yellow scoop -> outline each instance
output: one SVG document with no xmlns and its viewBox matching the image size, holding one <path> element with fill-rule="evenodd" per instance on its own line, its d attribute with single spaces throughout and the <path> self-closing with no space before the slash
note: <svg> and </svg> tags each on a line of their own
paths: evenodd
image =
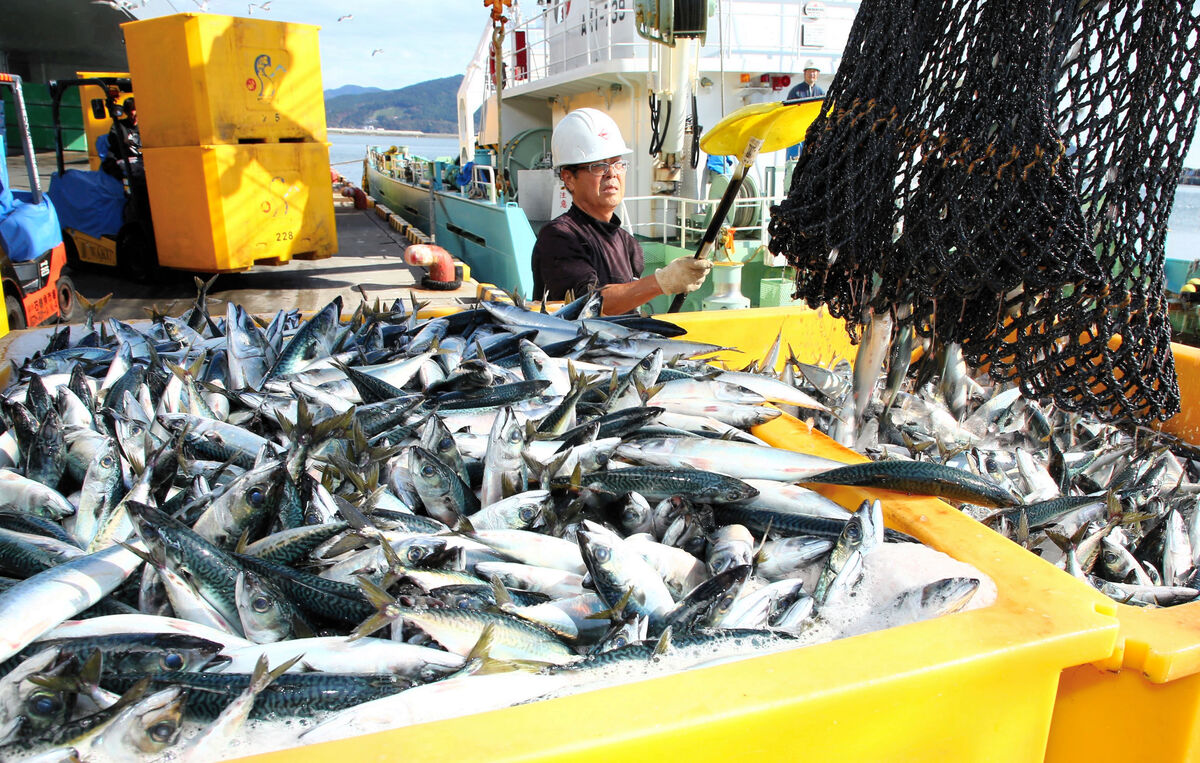
<svg viewBox="0 0 1200 763">
<path fill-rule="evenodd" d="M 741 155 L 751 139 L 756 138 L 763 141 L 760 152 L 771 152 L 802 142 L 809 127 L 819 114 L 823 104 L 823 97 L 799 101 L 752 104 L 738 109 L 730 113 L 702 136 L 699 147 L 706 153 L 712 155 Z"/>
</svg>

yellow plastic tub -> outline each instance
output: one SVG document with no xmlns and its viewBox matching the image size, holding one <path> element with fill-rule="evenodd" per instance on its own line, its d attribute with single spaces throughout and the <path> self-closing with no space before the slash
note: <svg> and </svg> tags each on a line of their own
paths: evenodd
<svg viewBox="0 0 1200 763">
<path fill-rule="evenodd" d="M 1115 650 L 1103 659 L 1068 668 L 1061 673 L 1045 760 L 1061 763 L 1091 758 L 1118 761 L 1200 761 L 1200 602 L 1171 608 L 1147 609 L 1113 603 L 1120 627 Z M 769 311 L 753 310 L 731 322 L 727 314 L 687 314 L 672 319 L 689 330 L 689 337 L 744 347 L 750 357 L 760 357 L 767 334 L 774 338 L 773 322 L 778 321 Z M 1162 430 L 1200 446 L 1200 349 L 1174 343 L 1172 347 L 1183 402 L 1180 413 L 1161 425 Z M 835 323 L 827 319 L 821 325 L 785 323 L 784 341 L 794 337 L 797 343 L 830 351 L 829 324 Z M 1097 733 L 1107 721 L 1127 718 L 1146 727 L 1147 733 Z M 802 325 L 812 334 L 798 337 L 792 328 Z M 840 354 L 853 359 L 854 349 L 839 348 Z M 1088 589 L 1088 596 L 1099 595 Z"/>
<path fill-rule="evenodd" d="M 1170 608 L 1148 609 L 1118 604 L 1120 627 L 1117 650 L 1106 660 L 1064 671 L 1055 709 L 1046 760 L 1065 763 L 1087 757 L 1118 761 L 1151 761 L 1169 763 L 1200 760 L 1200 602 Z M 1183 403 L 1179 414 L 1163 424 L 1162 429 L 1200 446 L 1200 349 L 1174 343 L 1173 350 Z M 1145 733 L 1095 734 L 1098 717 L 1141 725 Z"/>
<path fill-rule="evenodd" d="M 143 153 L 160 265 L 171 268 L 203 272 L 223 272 L 245 270 L 256 264 L 283 264 L 294 258 L 317 259 L 332 256 L 337 250 L 332 193 L 328 170 L 328 145 L 322 142 L 145 149 Z"/>
<path fill-rule="evenodd" d="M 1042 761 L 1061 672 L 1066 668 L 1105 659 L 1113 653 L 1117 633 L 1114 602 L 938 500 L 888 493 L 883 496 L 887 524 L 980 569 L 996 582 L 1000 595 L 993 606 L 912 625 L 723 665 L 493 712 L 247 758 L 262 762 L 348 760 L 534 761 L 696 760 L 981 761 Z M 797 308 L 672 316 L 672 320 L 692 330 L 689 337 L 729 345 L 747 343 L 738 365 L 760 356 L 781 328 L 802 360 L 846 352 L 838 343 L 845 331 L 810 311 Z M 795 419 L 784 416 L 754 431 L 777 446 L 853 461 L 863 460 Z M 833 487 L 826 494 L 854 509 L 868 491 Z"/>
<path fill-rule="evenodd" d="M 130 70 L 138 98 L 140 132 L 144 148 L 171 147 L 248 142 L 305 141 L 325 142 L 326 127 L 317 26 L 229 16 L 185 13 L 123 24 Z"/>
</svg>

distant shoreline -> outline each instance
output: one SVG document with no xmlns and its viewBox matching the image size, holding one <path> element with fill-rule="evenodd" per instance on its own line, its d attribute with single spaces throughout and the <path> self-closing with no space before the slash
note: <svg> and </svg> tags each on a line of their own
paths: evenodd
<svg viewBox="0 0 1200 763">
<path fill-rule="evenodd" d="M 451 138 L 458 136 L 454 133 L 428 133 L 419 131 L 411 130 L 372 129 L 354 128 L 328 128 L 327 131 L 331 133 L 342 134 L 379 135 L 422 138 Z"/>
</svg>

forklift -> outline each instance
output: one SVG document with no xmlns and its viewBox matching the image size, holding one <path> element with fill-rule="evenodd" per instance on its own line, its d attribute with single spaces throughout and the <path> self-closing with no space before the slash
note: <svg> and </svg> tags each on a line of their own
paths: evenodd
<svg viewBox="0 0 1200 763">
<path fill-rule="evenodd" d="M 0 92 L 8 90 L 12 93 L 30 191 L 13 190 L 9 183 L 5 134 L 0 129 L 0 157 L 6 160 L 0 164 L 0 271 L 8 330 L 17 330 L 44 324 L 58 318 L 68 322 L 76 311 L 76 295 L 73 284 L 67 273 L 67 258 L 55 207 L 41 189 L 34 150 L 19 76 L 0 72 Z M 0 101 L 0 125 L 4 124 L 2 99 Z"/>
<path fill-rule="evenodd" d="M 60 106 L 64 95 L 73 88 L 95 85 L 105 93 L 105 98 L 93 98 L 87 106 L 95 119 L 120 119 L 124 117 L 120 100 L 133 92 L 129 77 L 99 76 L 51 81 L 52 115 L 55 132 L 57 172 L 52 179 L 49 195 L 58 207 L 67 257 L 73 267 L 102 266 L 114 268 L 132 280 L 151 281 L 159 269 L 151 214 L 149 194 L 144 172 L 133 170 L 127 157 L 123 158 L 123 180 L 117 180 L 103 171 L 65 170 Z"/>
</svg>

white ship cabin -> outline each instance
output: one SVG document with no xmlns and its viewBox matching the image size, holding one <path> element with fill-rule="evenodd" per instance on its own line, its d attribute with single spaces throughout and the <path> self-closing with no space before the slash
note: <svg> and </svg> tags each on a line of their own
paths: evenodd
<svg viewBox="0 0 1200 763">
<path fill-rule="evenodd" d="M 459 92 L 460 137 L 464 162 L 475 159 L 474 145 L 502 146 L 500 166 L 515 183 L 515 197 L 536 229 L 570 205 L 550 165 L 550 130 L 568 111 L 582 107 L 602 108 L 616 120 L 634 153 L 628 177 L 625 222 L 638 237 L 688 247 L 698 241 L 723 190 L 734 161 L 704 156 L 695 141 L 695 123 L 702 131 L 743 105 L 784 99 L 809 65 L 820 69 L 817 85 L 827 88 L 840 61 L 859 2 L 831 0 L 675 0 L 663 13 L 676 15 L 676 24 L 705 25 L 704 40 L 675 37 L 673 46 L 648 40 L 638 33 L 638 18 L 654 18 L 657 0 L 531 0 L 513 4 L 502 40 L 502 109 L 496 109 L 494 35 L 489 23 Z M 756 248 L 765 243 L 768 208 L 786 193 L 789 163 L 783 150 L 760 156 L 728 220 L 739 244 Z M 485 116 L 481 135 L 475 137 L 469 116 L 482 104 Z"/>
</svg>

